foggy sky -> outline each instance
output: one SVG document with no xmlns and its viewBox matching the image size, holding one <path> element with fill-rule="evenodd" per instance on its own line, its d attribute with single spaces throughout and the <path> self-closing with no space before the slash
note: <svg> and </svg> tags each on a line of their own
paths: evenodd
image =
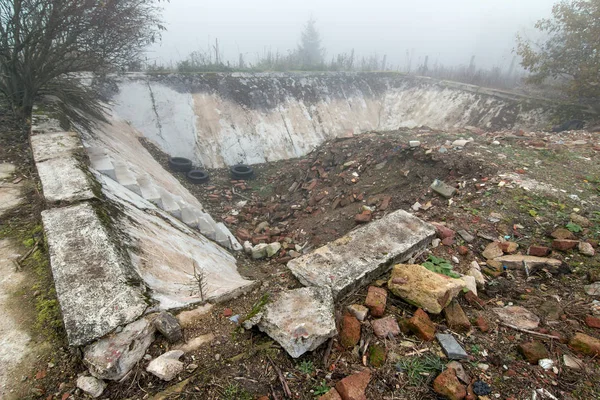
<svg viewBox="0 0 600 400">
<path fill-rule="evenodd" d="M 431 66 L 436 60 L 446 65 L 468 64 L 470 57 L 475 54 L 477 67 L 505 66 L 511 62 L 516 33 L 534 34 L 533 25 L 537 20 L 550 14 L 551 6 L 559 0 L 372 0 L 366 1 L 338 0 L 171 0 L 164 7 L 163 15 L 168 31 L 163 34 L 162 42 L 151 47 L 147 58 L 165 64 L 183 59 L 193 50 L 207 50 L 217 37 L 225 59 L 236 63 L 240 52 L 250 62 L 269 49 L 283 53 L 297 46 L 303 26 L 311 16 L 315 18 L 327 53 L 327 61 L 334 54 L 354 49 L 358 56 L 368 56 L 375 53 L 388 56 L 388 65 L 407 65 L 407 50 L 413 54 L 413 67 L 428 54 Z"/>
</svg>

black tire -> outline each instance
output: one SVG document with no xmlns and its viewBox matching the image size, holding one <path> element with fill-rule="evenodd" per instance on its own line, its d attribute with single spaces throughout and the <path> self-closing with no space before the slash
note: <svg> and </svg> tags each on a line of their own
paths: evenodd
<svg viewBox="0 0 600 400">
<path fill-rule="evenodd" d="M 187 179 L 191 182 L 197 184 L 208 182 L 209 178 L 209 176 L 207 172 L 202 170 L 190 170 L 186 175 Z"/>
<path fill-rule="evenodd" d="M 186 158 L 180 157 L 172 157 L 168 159 L 168 164 L 171 170 L 179 172 L 188 172 L 192 170 L 193 166 L 192 161 Z"/>
<path fill-rule="evenodd" d="M 254 176 L 254 170 L 249 166 L 244 164 L 240 164 L 238 165 L 232 166 L 230 170 L 232 175 L 233 179 L 238 180 L 245 180 L 252 179 Z"/>
</svg>

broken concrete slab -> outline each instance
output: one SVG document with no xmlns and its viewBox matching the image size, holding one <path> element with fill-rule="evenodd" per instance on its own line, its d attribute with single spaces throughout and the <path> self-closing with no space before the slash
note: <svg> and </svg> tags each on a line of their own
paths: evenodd
<svg viewBox="0 0 600 400">
<path fill-rule="evenodd" d="M 314 350 L 329 339 L 337 334 L 334 315 L 334 303 L 332 294 L 330 289 L 326 287 L 309 287 L 281 292 L 275 299 L 264 307 L 257 325 L 259 329 L 278 342 L 293 358 L 297 358 L 309 351 Z"/>
<path fill-rule="evenodd" d="M 129 323 L 142 315 L 147 306 L 141 289 L 132 284 L 136 279 L 135 274 L 127 270 L 125 262 L 109 236 L 109 233 L 90 204 L 84 203 L 79 205 L 42 211 L 43 224 L 48 244 L 52 270 L 58 299 L 60 304 L 65 327 L 70 345 L 75 346 L 83 345 L 110 332 L 119 326 Z"/>
<path fill-rule="evenodd" d="M 420 265 L 408 264 L 398 264 L 393 268 L 390 280 L 388 282 L 388 289 L 395 295 L 414 305 L 434 314 L 439 314 L 452 300 L 456 296 L 466 287 L 466 283 L 461 279 L 456 279 L 443 275 L 435 273 Z"/>
<path fill-rule="evenodd" d="M 530 311 L 520 306 L 508 306 L 510 307 L 498 308 L 493 308 L 494 312 L 502 322 L 516 327 L 519 329 L 525 329 L 529 330 L 536 329 L 540 323 L 540 319 Z"/>
<path fill-rule="evenodd" d="M 334 297 L 338 298 L 357 288 L 362 286 L 388 271 L 391 267 L 391 262 L 403 262 L 407 261 L 426 249 L 435 235 L 435 228 L 429 224 L 402 210 L 399 210 L 353 231 L 347 235 L 308 254 L 288 262 L 287 266 L 303 285 L 327 287 L 331 288 Z"/>
<path fill-rule="evenodd" d="M 0 163 L 0 180 L 5 180 L 10 178 L 16 170 L 16 169 L 15 165 L 8 163 Z"/>
<path fill-rule="evenodd" d="M 6 184 L 2 184 L 2 187 L 0 187 L 0 215 L 9 210 L 19 205 L 23 200 L 21 193 L 21 184 L 12 184 L 8 183 Z"/>
<path fill-rule="evenodd" d="M 53 132 L 51 133 L 45 133 L 34 135 L 30 137 L 32 151 L 35 162 L 38 163 L 52 159 L 61 158 L 70 158 L 76 151 L 84 149 L 78 133 L 74 132 Z"/>
<path fill-rule="evenodd" d="M 115 380 L 120 380 L 142 359 L 151 343 L 154 341 L 154 335 L 155 329 L 151 322 L 148 318 L 142 318 L 123 328 L 121 332 L 113 334 L 85 347 L 83 351 L 83 362 L 88 367 L 91 374 L 98 379 Z"/>
<path fill-rule="evenodd" d="M 77 380 L 77 387 L 83 391 L 88 394 L 93 398 L 100 397 L 107 386 L 105 382 L 96 378 L 92 376 L 80 376 Z"/>
<path fill-rule="evenodd" d="M 58 158 L 40 162 L 36 164 L 44 195 L 47 202 L 52 203 L 63 202 L 70 203 L 78 201 L 93 199 L 95 196 L 89 179 L 82 169 L 79 161 L 72 157 L 67 158 Z"/>
<path fill-rule="evenodd" d="M 523 255 L 515 254 L 517 255 L 508 255 L 500 257 L 494 259 L 495 262 L 498 262 L 510 269 L 520 270 L 524 271 L 524 267 L 523 262 L 525 262 L 531 273 L 540 268 L 549 268 L 549 272 L 555 272 L 562 265 L 562 261 L 556 259 Z"/>
</svg>

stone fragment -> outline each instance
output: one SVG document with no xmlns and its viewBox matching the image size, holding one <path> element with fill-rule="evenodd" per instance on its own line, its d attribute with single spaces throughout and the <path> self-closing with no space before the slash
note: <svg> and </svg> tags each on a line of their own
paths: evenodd
<svg viewBox="0 0 600 400">
<path fill-rule="evenodd" d="M 469 332 L 471 328 L 471 324 L 459 303 L 454 299 L 444 310 L 445 317 L 449 327 L 454 331 L 464 333 Z"/>
<path fill-rule="evenodd" d="M 280 250 L 282 246 L 281 247 L 281 243 L 277 242 L 275 242 L 268 244 L 266 247 L 266 254 L 268 258 L 275 256 Z"/>
<path fill-rule="evenodd" d="M 576 238 L 574 234 L 570 231 L 564 228 L 560 228 L 555 230 L 555 231 L 551 233 L 551 237 L 558 240 L 575 240 Z"/>
<path fill-rule="evenodd" d="M 495 259 L 494 262 L 497 262 L 505 266 L 510 269 L 524 271 L 523 261 L 526 263 L 531 273 L 540 268 L 545 268 L 549 270 L 549 272 L 556 272 L 563 263 L 559 260 L 550 258 L 546 258 L 522 255 L 506 255 Z"/>
<path fill-rule="evenodd" d="M 582 333 L 576 333 L 569 342 L 569 345 L 575 350 L 580 353 L 585 355 L 596 356 L 600 356 L 600 340 Z"/>
<path fill-rule="evenodd" d="M 464 283 L 465 287 L 464 291 L 468 291 L 472 292 L 477 295 L 478 294 L 477 289 L 477 282 L 475 278 L 473 276 L 469 275 L 465 275 L 460 278 Z"/>
<path fill-rule="evenodd" d="M 433 272 L 420 265 L 399 264 L 394 267 L 388 285 L 389 290 L 395 295 L 402 298 L 408 302 L 429 312 L 435 314 L 439 314 L 462 289 L 466 287 L 465 281 L 459 279 L 455 279 L 442 275 Z"/>
<path fill-rule="evenodd" d="M 91 374 L 97 378 L 109 380 L 119 380 L 125 376 L 143 357 L 146 351 L 154 339 L 155 328 L 146 318 L 143 318 L 128 325 L 119 333 L 113 334 L 85 347 L 83 352 L 84 356 L 83 360 L 84 364 L 88 367 Z"/>
<path fill-rule="evenodd" d="M 318 400 L 342 400 L 342 399 L 338 392 L 335 388 L 333 388 L 330 390 L 325 394 L 319 397 Z"/>
<path fill-rule="evenodd" d="M 550 248 L 543 246 L 530 246 L 528 250 L 528 255 L 538 257 L 545 257 L 550 254 L 551 250 Z"/>
<path fill-rule="evenodd" d="M 346 349 L 350 349 L 357 345 L 360 340 L 361 334 L 361 325 L 357 318 L 350 314 L 345 314 L 341 323 L 340 340 L 341 345 Z"/>
<path fill-rule="evenodd" d="M 520 329 L 524 329 L 531 330 L 535 329 L 539 326 L 540 320 L 537 316 L 525 308 L 518 306 L 511 306 L 503 308 L 494 308 L 493 311 L 499 318 L 503 322 L 507 324 L 512 325 Z"/>
<path fill-rule="evenodd" d="M 454 141 L 453 141 L 451 146 L 454 148 L 461 148 L 466 146 L 471 140 L 459 139 Z"/>
<path fill-rule="evenodd" d="M 417 309 L 412 318 L 407 321 L 407 325 L 410 330 L 419 338 L 424 341 L 432 341 L 435 337 L 435 333 L 436 329 L 434 323 L 430 319 L 426 312 L 419 308 Z"/>
<path fill-rule="evenodd" d="M 16 170 L 16 169 L 15 165 L 8 163 L 0 163 L 0 180 L 5 180 L 11 177 L 12 175 Z"/>
<path fill-rule="evenodd" d="M 489 325 L 486 319 L 482 316 L 478 316 L 475 323 L 476 323 L 477 326 L 482 333 L 486 333 L 490 330 Z"/>
<path fill-rule="evenodd" d="M 348 311 L 353 315 L 360 321 L 364 321 L 368 313 L 368 308 L 362 305 L 358 304 L 353 304 L 348 306 Z"/>
<path fill-rule="evenodd" d="M 400 334 L 400 329 L 397 321 L 394 316 L 389 316 L 384 318 L 373 320 L 371 323 L 375 335 L 380 338 L 386 338 L 392 336 L 396 336 Z"/>
<path fill-rule="evenodd" d="M 434 222 L 431 224 L 435 227 L 438 237 L 443 240 L 449 238 L 454 239 L 456 234 L 456 232 L 446 226 L 439 223 Z"/>
<path fill-rule="evenodd" d="M 189 328 L 195 326 L 199 322 L 203 315 L 207 314 L 211 310 L 213 306 L 207 303 L 207 304 L 203 305 L 192 310 L 184 311 L 180 312 L 176 317 L 179 323 L 182 328 Z"/>
<path fill-rule="evenodd" d="M 359 223 L 360 224 L 364 224 L 370 222 L 372 219 L 372 213 L 368 212 L 365 212 L 355 215 L 355 222 Z"/>
<path fill-rule="evenodd" d="M 561 251 L 565 251 L 574 249 L 574 248 L 578 247 L 579 243 L 577 240 L 559 239 L 555 239 L 552 243 L 552 247 L 557 250 Z"/>
<path fill-rule="evenodd" d="M 499 242 L 493 242 L 489 244 L 488 245 L 482 254 L 485 258 L 489 260 L 491 259 L 495 259 L 502 256 L 504 253 Z"/>
<path fill-rule="evenodd" d="M 151 361 L 146 369 L 146 371 L 151 373 L 160 379 L 166 381 L 170 381 L 183 371 L 185 365 L 178 359 L 185 353 L 180 350 L 173 350 L 167 352 Z"/>
<path fill-rule="evenodd" d="M 89 395 L 94 398 L 100 397 L 104 391 L 107 386 L 105 382 L 96 378 L 92 376 L 80 376 L 77 380 L 77 387 Z"/>
<path fill-rule="evenodd" d="M 368 307 L 372 316 L 375 317 L 382 317 L 385 311 L 387 299 L 387 291 L 383 288 L 372 286 L 368 287 L 368 293 L 365 302 L 366 307 Z"/>
<path fill-rule="evenodd" d="M 472 276 L 475 280 L 478 288 L 482 288 L 485 286 L 485 282 L 486 282 L 484 277 L 480 270 L 475 268 L 471 267 L 467 273 L 467 275 Z"/>
<path fill-rule="evenodd" d="M 412 148 L 418 147 L 422 144 L 421 143 L 420 141 L 412 140 L 414 141 L 409 141 L 409 146 Z"/>
<path fill-rule="evenodd" d="M 337 334 L 334 316 L 334 304 L 331 290 L 327 287 L 308 287 L 282 292 L 271 302 L 264 307 L 257 324 L 258 328 L 275 340 L 294 358 L 298 358 L 308 351 L 314 350 L 323 343 Z"/>
<path fill-rule="evenodd" d="M 462 237 L 464 241 L 468 243 L 472 243 L 475 239 L 475 237 L 463 229 L 457 231 L 457 233 Z"/>
<path fill-rule="evenodd" d="M 594 316 L 587 315 L 585 318 L 585 322 L 587 326 L 591 328 L 600 329 L 600 318 L 592 317 Z"/>
<path fill-rule="evenodd" d="M 430 186 L 432 190 L 443 197 L 447 198 L 451 198 L 455 193 L 457 189 L 453 187 L 440 180 L 436 179 L 432 184 L 431 186 Z"/>
<path fill-rule="evenodd" d="M 563 359 L 565 366 L 572 369 L 581 370 L 585 368 L 585 365 L 583 361 L 573 356 L 568 355 L 564 353 L 563 358 Z"/>
<path fill-rule="evenodd" d="M 307 254 L 288 262 L 287 266 L 303 285 L 327 287 L 331 288 L 334 298 L 338 298 L 357 288 L 362 286 L 385 273 L 391 268 L 390 261 L 404 262 L 427 248 L 436 233 L 432 226 L 404 211 L 400 210 L 389 214 L 380 219 L 352 231 L 347 235 Z"/>
<path fill-rule="evenodd" d="M 448 368 L 436 377 L 433 383 L 433 387 L 435 392 L 445 397 L 450 400 L 461 400 L 465 398 L 467 394 L 465 385 L 461 384 L 456 375 L 456 371 L 454 369 Z"/>
<path fill-rule="evenodd" d="M 453 335 L 447 334 L 437 333 L 435 336 L 438 340 L 444 352 L 449 359 L 455 360 L 459 360 L 468 358 L 468 355 L 464 349 L 456 340 Z"/>
<path fill-rule="evenodd" d="M 519 245 L 517 243 L 513 242 L 501 242 L 500 245 L 501 248 L 504 253 L 511 254 L 516 252 L 519 247 Z"/>
<path fill-rule="evenodd" d="M 171 313 L 165 311 L 161 311 L 154 319 L 153 323 L 157 331 L 161 333 L 170 343 L 174 343 L 180 341 L 183 337 L 181 327 L 178 321 Z"/>
<path fill-rule="evenodd" d="M 558 302 L 554 299 L 550 300 L 546 300 L 539 308 L 539 314 L 543 317 L 545 321 L 558 321 L 563 312 L 562 308 Z"/>
<path fill-rule="evenodd" d="M 210 343 L 214 339 L 214 335 L 211 333 L 195 337 L 189 340 L 185 343 L 174 348 L 174 349 L 183 351 L 185 353 L 189 353 L 197 350 L 204 345 Z"/>
<path fill-rule="evenodd" d="M 595 282 L 595 283 L 588 285 L 584 286 L 585 293 L 591 296 L 600 296 L 600 282 Z"/>
<path fill-rule="evenodd" d="M 584 255 L 589 257 L 593 257 L 595 255 L 595 251 L 593 247 L 590 243 L 581 241 L 583 242 L 579 242 L 578 248 L 580 253 Z"/>
<path fill-rule="evenodd" d="M 255 259 L 261 259 L 266 257 L 267 255 L 267 249 L 268 245 L 265 243 L 260 243 L 258 244 L 252 248 L 252 258 Z"/>
<path fill-rule="evenodd" d="M 581 226 L 582 227 L 590 227 L 591 223 L 589 219 L 578 214 L 574 213 L 573 212 L 570 216 L 571 221 L 576 224 Z"/>
<path fill-rule="evenodd" d="M 448 368 L 450 368 L 455 370 L 457 378 L 465 384 L 469 384 L 471 380 L 470 376 L 468 374 L 461 363 L 457 361 L 452 361 L 445 366 Z"/>
<path fill-rule="evenodd" d="M 367 400 L 365 393 L 365 391 L 371 379 L 371 374 L 369 370 L 364 370 L 364 371 L 348 376 L 337 383 L 335 387 L 339 394 L 342 400 Z"/>
<path fill-rule="evenodd" d="M 537 364 L 540 359 L 548 358 L 548 351 L 542 343 L 538 341 L 532 341 L 523 343 L 518 346 L 519 351 L 528 362 L 533 365 Z"/>
<path fill-rule="evenodd" d="M 384 346 L 378 344 L 374 344 L 369 347 L 369 364 L 376 368 L 383 366 L 386 360 L 386 350 Z"/>
</svg>

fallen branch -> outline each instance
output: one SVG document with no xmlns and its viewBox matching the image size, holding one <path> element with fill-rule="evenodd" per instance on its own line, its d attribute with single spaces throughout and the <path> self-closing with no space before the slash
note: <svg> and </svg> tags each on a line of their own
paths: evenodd
<svg viewBox="0 0 600 400">
<path fill-rule="evenodd" d="M 328 369 L 329 365 L 328 361 L 331 354 L 333 343 L 334 338 L 330 338 L 327 348 L 323 357 L 323 364 L 326 369 L 327 367 Z"/>
<path fill-rule="evenodd" d="M 22 262 L 26 260 L 32 254 L 33 254 L 38 247 L 40 242 L 40 239 L 38 239 L 28 252 L 24 255 L 15 261 L 18 266 L 19 270 L 22 268 Z"/>
<path fill-rule="evenodd" d="M 281 371 L 274 362 L 268 355 L 267 357 L 268 359 L 271 363 L 275 370 L 277 374 L 283 389 L 285 397 L 287 398 L 291 398 L 292 396 L 291 390 L 290 390 L 286 380 Z"/>
<path fill-rule="evenodd" d="M 499 323 L 504 326 L 518 331 L 536 336 L 537 336 L 550 339 L 560 340 L 561 338 L 556 336 L 545 334 L 525 329 L 506 323 L 502 322 Z"/>
</svg>

